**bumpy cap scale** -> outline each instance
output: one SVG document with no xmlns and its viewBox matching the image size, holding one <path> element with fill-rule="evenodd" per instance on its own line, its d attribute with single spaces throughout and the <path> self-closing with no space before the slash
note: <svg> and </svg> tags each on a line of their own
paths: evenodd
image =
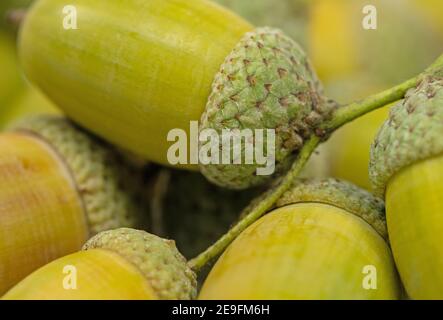
<svg viewBox="0 0 443 320">
<path fill-rule="evenodd" d="M 83 250 L 94 249 L 103 249 L 113 251 L 129 261 L 139 269 L 148 281 L 160 299 L 193 299 L 196 295 L 196 289 L 197 285 L 195 273 L 188 267 L 186 259 L 180 254 L 175 245 L 175 241 L 163 239 L 143 231 L 124 228 L 102 232 L 91 239 L 84 245 Z"/>
<path fill-rule="evenodd" d="M 310 202 L 314 202 L 326 204 L 340 208 L 353 214 L 361 218 L 370 225 L 386 240 L 388 239 L 386 220 L 384 212 L 384 202 L 370 193 L 350 183 L 329 178 L 322 180 L 296 180 L 292 188 L 287 191 L 276 203 L 277 208 L 292 204 Z"/>
<path fill-rule="evenodd" d="M 124 226 L 129 227 L 138 227 L 143 219 L 143 207 L 138 198 L 138 189 L 139 183 L 135 174 L 113 151 L 107 148 L 100 142 L 91 137 L 65 118 L 57 116 L 48 116 L 44 115 L 28 118 L 16 124 L 12 130 L 35 136 L 47 142 L 59 156 L 69 170 L 82 200 L 89 224 L 89 230 L 92 235 L 102 231 Z"/>
<path fill-rule="evenodd" d="M 275 129 L 275 160 L 277 173 L 284 172 L 297 152 L 311 135 L 316 134 L 316 130 L 320 124 L 331 116 L 335 104 L 323 97 L 321 86 L 303 50 L 292 40 L 277 29 L 265 28 L 258 28 L 244 36 L 225 60 L 215 78 L 205 111 L 202 116 L 200 130 L 213 129 L 220 135 L 224 130 L 261 129 Z M 256 169 L 261 166 L 254 160 L 254 164 L 234 164 L 233 160 L 228 164 L 215 164 L 201 165 L 201 171 L 209 180 L 219 185 L 235 189 L 242 189 L 261 184 L 269 179 L 270 175 L 256 175 Z M 208 144 L 212 141 L 204 141 L 199 146 L 209 150 Z M 245 144 L 242 144 L 241 155 L 244 160 Z M 233 150 L 232 146 L 228 151 L 233 159 Z"/>
<path fill-rule="evenodd" d="M 427 75 L 420 82 L 416 88 L 409 90 L 404 100 L 391 109 L 389 118 L 382 126 L 372 146 L 369 170 L 371 181 L 377 195 L 384 196 L 386 185 L 390 178 L 402 169 L 414 163 L 443 153 L 443 77 Z"/>
</svg>

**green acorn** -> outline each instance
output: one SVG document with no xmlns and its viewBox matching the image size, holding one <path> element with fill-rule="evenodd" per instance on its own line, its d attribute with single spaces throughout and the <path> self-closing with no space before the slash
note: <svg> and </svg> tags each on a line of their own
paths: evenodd
<svg viewBox="0 0 443 320">
<path fill-rule="evenodd" d="M 401 288 L 388 244 L 383 201 L 352 185 L 331 179 L 321 180 L 296 181 L 294 185 L 277 203 L 277 208 L 273 210 L 250 226 L 228 247 L 212 269 L 204 284 L 199 296 L 202 299 L 400 299 Z M 365 279 L 370 268 L 372 275 L 371 280 Z"/>
<path fill-rule="evenodd" d="M 441 246 L 443 230 L 443 123 L 443 78 L 439 75 L 428 75 L 423 78 L 416 88 L 410 90 L 403 101 L 391 110 L 389 118 L 382 126 L 372 146 L 370 168 L 370 177 L 377 194 L 385 197 L 387 220 L 390 240 L 395 260 L 408 295 L 413 299 L 443 299 L 443 250 Z"/>
<path fill-rule="evenodd" d="M 171 144 L 166 138 L 172 129 L 183 129 L 189 135 L 190 122 L 200 120 L 200 133 L 209 128 L 220 134 L 224 129 L 275 129 L 275 151 L 276 173 L 284 173 L 308 137 L 322 132 L 317 130 L 322 122 L 330 117 L 335 105 L 323 96 L 321 87 L 306 55 L 299 45 L 279 30 L 271 28 L 256 28 L 233 13 L 207 0 L 158 0 L 142 1 L 130 0 L 123 2 L 115 0 L 76 0 L 77 31 L 64 27 L 63 3 L 56 0 L 38 0 L 24 20 L 19 43 L 21 60 L 27 76 L 45 92 L 73 120 L 99 136 L 148 160 L 166 165 L 172 165 L 167 157 Z M 271 181 L 272 175 L 256 175 L 257 161 L 252 164 L 233 165 L 201 164 L 200 170 L 209 180 L 223 187 L 241 190 Z M 182 163 L 178 166 L 197 169 L 196 165 Z M 208 145 L 209 141 L 200 141 L 200 149 Z"/>
</svg>

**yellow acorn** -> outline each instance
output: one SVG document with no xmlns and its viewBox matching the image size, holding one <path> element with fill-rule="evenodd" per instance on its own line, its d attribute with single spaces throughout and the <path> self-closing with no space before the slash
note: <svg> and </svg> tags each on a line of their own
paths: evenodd
<svg viewBox="0 0 443 320">
<path fill-rule="evenodd" d="M 371 180 L 377 193 L 385 198 L 388 229 L 394 257 L 402 280 L 409 296 L 413 299 L 443 299 L 443 249 L 441 245 L 443 232 L 443 104 L 443 80 L 440 74 L 436 76 L 425 76 L 416 88 L 409 91 L 404 100 L 392 109 L 388 119 L 382 126 L 372 147 L 370 169 Z"/>
<path fill-rule="evenodd" d="M 306 54 L 296 42 L 279 30 L 271 27 L 254 27 L 240 17 L 219 5 L 207 0 L 152 0 L 148 1 L 128 0 L 77 0 L 73 6 L 66 8 L 66 4 L 57 0 L 38 0 L 31 8 L 23 23 L 19 39 L 20 58 L 26 75 L 74 121 L 102 138 L 143 158 L 164 165 L 198 169 L 213 183 L 233 189 L 244 189 L 269 182 L 273 176 L 256 174 L 256 169 L 260 167 L 255 158 L 251 164 L 232 165 L 234 160 L 219 163 L 212 161 L 208 164 L 201 161 L 201 154 L 217 157 L 210 141 L 198 133 L 216 133 L 218 137 L 223 131 L 267 129 L 275 131 L 275 174 L 286 172 L 297 153 L 307 140 L 314 135 L 321 134 L 320 125 L 331 118 L 336 105 L 323 95 L 322 88 Z M 184 148 L 173 144 L 183 136 L 186 144 Z M 202 152 L 191 151 L 192 144 Z M 231 145 L 225 154 L 235 151 Z M 193 131 L 191 121 L 198 122 Z"/>
<path fill-rule="evenodd" d="M 350 184 L 330 179 L 326 180 L 299 182 L 281 198 L 277 204 L 278 208 L 267 214 L 248 228 L 232 243 L 215 264 L 204 284 L 199 299 L 399 299 L 401 294 L 401 288 L 388 244 L 382 201 Z"/>
<path fill-rule="evenodd" d="M 143 207 L 138 198 L 138 179 L 116 154 L 102 143 L 91 137 L 63 118 L 56 116 L 41 116 L 28 119 L 20 123 L 10 132 L 0 135 L 0 295 L 12 286 L 36 269 L 52 260 L 78 250 L 91 235 L 101 231 L 123 226 L 139 226 L 143 221 Z"/>
<path fill-rule="evenodd" d="M 124 228 L 98 233 L 83 246 L 84 250 L 58 259 L 44 266 L 30 275 L 10 290 L 2 299 L 9 300 L 40 300 L 44 299 L 57 300 L 118 300 L 141 299 L 145 300 L 166 299 L 192 299 L 196 293 L 196 275 L 187 265 L 186 260 L 175 247 L 174 241 L 163 239 L 143 231 Z"/>
</svg>

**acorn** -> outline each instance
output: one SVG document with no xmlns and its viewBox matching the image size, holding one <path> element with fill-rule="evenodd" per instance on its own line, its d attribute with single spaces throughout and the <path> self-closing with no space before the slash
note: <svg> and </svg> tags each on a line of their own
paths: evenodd
<svg viewBox="0 0 443 320">
<path fill-rule="evenodd" d="M 135 172 L 121 160 L 119 155 L 100 141 L 90 136 L 62 117 L 56 116 L 39 116 L 21 121 L 9 132 L 0 135 L 0 295 L 12 286 L 39 267 L 57 258 L 78 250 L 90 236 L 102 231 L 123 226 L 134 227 L 144 226 L 144 204 L 139 198 L 139 189 L 141 185 Z"/>
<path fill-rule="evenodd" d="M 233 165 L 233 159 L 227 164 L 205 164 L 193 158 L 196 153 L 186 152 L 191 158 L 173 164 L 167 157 L 173 143 L 166 140 L 172 129 L 180 129 L 204 151 L 212 141 L 196 141 L 190 134 L 191 121 L 199 121 L 199 133 L 211 129 L 220 134 L 225 130 L 246 129 L 275 129 L 275 174 L 284 173 L 306 140 L 314 135 L 323 133 L 318 128 L 323 121 L 330 118 L 336 104 L 323 96 L 321 86 L 306 55 L 299 45 L 279 30 L 267 27 L 256 28 L 235 14 L 207 0 L 159 0 L 141 1 L 77 0 L 74 6 L 64 10 L 66 4 L 56 0 L 39 0 L 30 9 L 22 26 L 19 43 L 21 61 L 26 75 L 74 121 L 102 138 L 143 158 L 164 165 L 200 170 L 213 183 L 232 189 L 243 189 L 263 184 L 271 180 L 273 176 L 255 174 L 259 165 L 255 158 L 252 164 Z"/>
<path fill-rule="evenodd" d="M 442 214 L 443 210 L 443 156 L 443 78 L 439 75 L 426 75 L 417 87 L 409 91 L 404 100 L 392 109 L 388 119 L 381 128 L 371 150 L 370 175 L 372 183 L 377 194 L 385 197 L 387 221 L 391 245 L 396 263 L 407 292 L 412 299 L 443 299 L 443 250 L 441 246 L 443 230 Z"/>
<path fill-rule="evenodd" d="M 83 250 L 56 260 L 42 267 L 23 280 L 1 298 L 7 300 L 107 300 L 118 300 L 141 299 L 145 300 L 168 299 L 192 299 L 196 294 L 196 275 L 187 265 L 186 260 L 175 247 L 174 241 L 160 238 L 145 231 L 123 228 L 99 233 L 91 239 L 83 246 Z M 71 274 L 64 273 L 66 266 L 70 266 Z"/>
<path fill-rule="evenodd" d="M 398 299 L 401 294 L 401 288 L 388 244 L 383 201 L 360 189 L 351 184 L 332 179 L 320 180 L 297 181 L 294 185 L 277 203 L 276 208 L 249 227 L 232 243 L 215 264 L 204 284 L 199 296 L 200 299 Z"/>
</svg>

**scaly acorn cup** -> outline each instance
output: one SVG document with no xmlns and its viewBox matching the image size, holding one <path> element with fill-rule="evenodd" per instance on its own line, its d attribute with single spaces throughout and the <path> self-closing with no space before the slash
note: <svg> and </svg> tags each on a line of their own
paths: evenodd
<svg viewBox="0 0 443 320">
<path fill-rule="evenodd" d="M 196 292 L 196 275 L 187 265 L 186 260 L 177 249 L 173 240 L 167 240 L 140 230 L 121 228 L 100 233 L 95 236 L 86 243 L 81 251 L 57 260 L 41 268 L 29 276 L 7 293 L 2 299 L 79 299 L 83 300 L 122 299 L 178 299 L 182 300 L 195 298 Z M 70 290 L 64 287 L 66 275 L 62 272 L 66 265 L 76 266 L 75 282 L 76 288 Z"/>
<path fill-rule="evenodd" d="M 21 60 L 26 74 L 36 84 L 75 121 L 103 138 L 144 158 L 162 164 L 171 165 L 168 155 L 168 149 L 177 145 L 167 141 L 168 134 L 173 129 L 185 129 L 192 142 L 199 137 L 190 137 L 190 122 L 200 120 L 200 133 L 212 128 L 220 135 L 224 129 L 275 129 L 275 151 L 276 173 L 284 172 L 306 140 L 317 132 L 318 126 L 329 117 L 335 105 L 323 97 L 321 87 L 305 53 L 295 42 L 278 30 L 270 28 L 256 28 L 224 8 L 207 0 L 126 0 L 78 0 L 74 2 L 77 29 L 71 29 L 73 16 L 63 15 L 65 3 L 56 0 L 39 0 L 32 6 L 22 26 L 19 44 Z M 212 164 L 199 166 L 202 172 L 209 180 L 219 185 L 235 189 L 243 189 L 269 181 L 271 176 L 256 175 L 257 163 L 232 166 L 232 162 L 222 165 Z M 181 153 L 186 159 L 178 164 L 196 169 L 197 154 L 186 152 L 187 146 Z M 211 141 L 200 141 L 200 151 L 207 154 Z"/>
<path fill-rule="evenodd" d="M 441 245 L 443 230 L 443 179 L 443 76 L 425 76 L 417 87 L 409 91 L 404 100 L 393 108 L 388 119 L 381 128 L 371 149 L 370 177 L 377 194 L 385 196 L 388 227 L 393 253 L 399 272 L 409 296 L 414 299 L 443 299 L 443 249 Z"/>
<path fill-rule="evenodd" d="M 383 209 L 383 202 L 367 192 L 347 183 L 331 180 L 313 180 L 299 183 L 287 192 L 277 203 L 277 208 L 257 221 L 242 233 L 228 248 L 217 262 L 203 285 L 199 298 L 205 299 L 400 299 L 401 288 L 387 241 L 387 235 Z"/>
<path fill-rule="evenodd" d="M 50 261 L 78 250 L 90 236 L 104 230 L 125 226 L 139 226 L 143 221 L 143 207 L 138 198 L 138 179 L 115 153 L 61 117 L 40 116 L 28 119 L 17 125 L 13 131 L 0 135 L 0 295 L 31 272 Z"/>
</svg>

